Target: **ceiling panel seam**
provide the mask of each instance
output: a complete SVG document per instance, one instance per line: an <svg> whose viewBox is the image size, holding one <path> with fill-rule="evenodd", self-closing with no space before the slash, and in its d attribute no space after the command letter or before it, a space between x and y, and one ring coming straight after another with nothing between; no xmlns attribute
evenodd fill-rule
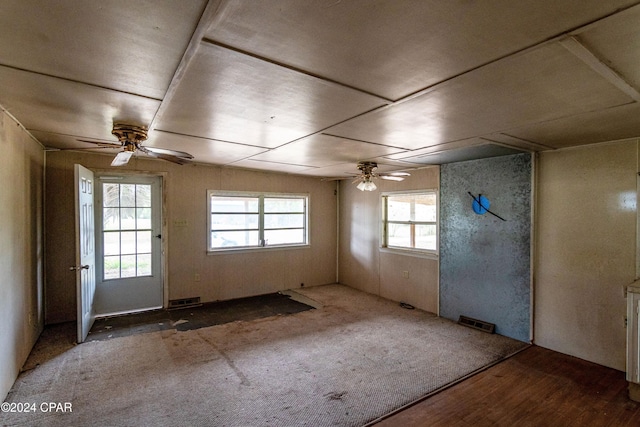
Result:
<svg viewBox="0 0 640 427"><path fill-rule="evenodd" d="M187 134L165 130L157 128L153 131L179 136L183 136L191 138L214 142L219 142L237 145L255 148L261 148L266 150L264 152L271 150L267 147L261 146L244 143L225 140L205 137L201 136Z"/></svg>
<svg viewBox="0 0 640 427"><path fill-rule="evenodd" d="M186 71L190 62L194 58L201 41L215 15L219 12L222 0L209 0L198 22L190 40L178 65L171 80L159 107L149 125L149 130L154 129L155 125L162 116L178 87L180 82Z"/></svg>
<svg viewBox="0 0 640 427"><path fill-rule="evenodd" d="M50 74L44 73L0 63L0 67L10 69L17 71L31 74L55 79L72 83L95 88L123 94L130 95L154 101L159 102L163 100L157 98L137 93L121 90L114 88L95 84L83 81L72 79Z"/></svg>
<svg viewBox="0 0 640 427"><path fill-rule="evenodd" d="M489 136L483 136L479 138L484 139L493 143L505 144L511 147L518 147L517 143L518 144L529 145L535 151L540 150L544 151L549 150L555 150L556 148L543 144L525 139L502 132ZM513 140L513 143L509 143L491 138L496 138L496 135L507 137L509 139Z"/></svg>
<svg viewBox="0 0 640 427"><path fill-rule="evenodd" d="M329 133L322 132L321 134L327 136L344 140L359 142L365 143L378 146L384 147L388 147L396 149L401 150L404 152L409 151L408 149L391 145L380 143L363 140L354 138L341 136Z"/></svg>
<svg viewBox="0 0 640 427"><path fill-rule="evenodd" d="M636 101L640 101L640 93L619 74L600 59L574 36L569 36L559 41L562 46L572 54L583 62L598 74L613 85L631 98Z"/></svg>
<svg viewBox="0 0 640 427"><path fill-rule="evenodd" d="M265 62L284 68L291 71L321 80L327 83L352 90L377 98L386 103L391 103L391 100L382 96L335 80L295 67L274 60L260 55L237 48L205 37L202 41L202 45L213 45L228 50Z"/></svg>
<svg viewBox="0 0 640 427"><path fill-rule="evenodd" d="M387 107L384 105L382 106L378 106L364 112L325 127L321 129L303 136L299 137L275 147L272 147L271 150L277 149L309 137L314 135L323 134L327 130L339 125L343 124L355 119L384 108ZM353 140L352 138L347 138L339 136L335 137ZM388 147L403 149L402 148L393 146ZM376 144L379 145L385 145L383 144ZM367 142L366 140L361 142ZM335 136L334 134L330 136Z"/></svg>
<svg viewBox="0 0 640 427"><path fill-rule="evenodd" d="M601 25L605 24L611 20L625 15L634 13L640 6L640 1L627 7L619 9L605 16L595 20L589 23L582 25L575 29L570 31L566 32L567 35L575 36L598 27Z"/></svg>

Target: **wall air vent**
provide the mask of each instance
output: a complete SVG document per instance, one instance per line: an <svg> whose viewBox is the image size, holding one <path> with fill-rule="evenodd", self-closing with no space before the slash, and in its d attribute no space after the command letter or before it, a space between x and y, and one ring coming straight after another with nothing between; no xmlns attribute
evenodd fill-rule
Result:
<svg viewBox="0 0 640 427"><path fill-rule="evenodd" d="M495 324L494 324L480 320L475 319L464 316L460 316L458 323L462 325L467 326L484 331L490 333L495 333Z"/></svg>
<svg viewBox="0 0 640 427"><path fill-rule="evenodd" d="M189 297L191 298L186 298L171 300L169 300L169 304L168 309L178 309L197 306L201 305L200 301L200 297Z"/></svg>

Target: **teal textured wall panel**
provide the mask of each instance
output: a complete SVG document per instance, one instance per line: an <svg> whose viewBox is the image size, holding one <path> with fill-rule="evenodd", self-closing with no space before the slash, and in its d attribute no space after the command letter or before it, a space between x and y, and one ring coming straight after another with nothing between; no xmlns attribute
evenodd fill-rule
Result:
<svg viewBox="0 0 640 427"><path fill-rule="evenodd" d="M531 190L532 159L529 153L441 165L440 212L440 315L456 321L462 315L496 324L496 333L526 342L530 341L530 320L531 294L530 290ZM490 201L489 210L502 217L505 221L489 213L477 214L472 207L474 201L469 192L477 198L480 193Z"/></svg>

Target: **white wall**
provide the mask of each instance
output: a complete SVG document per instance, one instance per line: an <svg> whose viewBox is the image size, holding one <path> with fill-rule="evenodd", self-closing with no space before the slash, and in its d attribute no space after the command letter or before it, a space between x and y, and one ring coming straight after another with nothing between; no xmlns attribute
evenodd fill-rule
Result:
<svg viewBox="0 0 640 427"><path fill-rule="evenodd" d="M199 165L177 165L163 161L134 158L126 168L116 169L109 166L113 155L61 151L47 153L47 284L47 323L75 320L75 275L69 273L68 267L74 263L73 208L73 164L78 163L94 170L150 171L164 174L166 214L167 263L168 299L175 299L199 296L203 302L231 299L274 292L299 287L301 283L310 286L336 282L336 208L335 183L322 181L318 178ZM310 193L310 248L207 255L207 189L223 190L304 193ZM200 276L200 281L195 280L196 273Z"/></svg>
<svg viewBox="0 0 640 427"><path fill-rule="evenodd" d="M636 183L638 168L638 142L635 140L541 153L538 164L536 242L534 274L534 342L538 345L620 370L625 370L626 331L624 325L626 302L623 288L635 279L636 233Z"/></svg>
<svg viewBox="0 0 640 427"><path fill-rule="evenodd" d="M340 222L339 245L339 281L344 284L391 300L405 302L425 310L436 313L438 309L438 259L428 259L389 252L380 248L381 210L381 192L391 191L439 189L439 167L432 167L424 169L412 171L412 176L401 182L377 180L378 190L373 192L364 192L357 190L350 180L342 181L340 185L340 203L339 210ZM409 271L409 278L403 277L403 271Z"/></svg>
<svg viewBox="0 0 640 427"><path fill-rule="evenodd" d="M42 147L38 144L2 110L0 114L0 195L0 216L2 223L0 230L0 400L4 400L42 329L43 325L43 203L44 154Z"/></svg>

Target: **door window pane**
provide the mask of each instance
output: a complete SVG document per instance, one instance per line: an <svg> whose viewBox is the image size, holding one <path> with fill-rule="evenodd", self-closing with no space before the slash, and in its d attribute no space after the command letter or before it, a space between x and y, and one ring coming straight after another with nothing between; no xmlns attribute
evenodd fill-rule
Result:
<svg viewBox="0 0 640 427"><path fill-rule="evenodd" d="M136 255L123 255L119 258L121 258L121 266L120 277L123 278L132 277L136 277Z"/></svg>
<svg viewBox="0 0 640 427"><path fill-rule="evenodd" d="M119 207L120 189L120 184L105 183L103 186L103 207Z"/></svg>
<svg viewBox="0 0 640 427"><path fill-rule="evenodd" d="M104 279L116 279L120 277L120 256L104 256Z"/></svg>
<svg viewBox="0 0 640 427"><path fill-rule="evenodd" d="M136 232L134 231L121 232L121 254L136 254Z"/></svg>
<svg viewBox="0 0 640 427"><path fill-rule="evenodd" d="M152 240L151 231L137 231L137 254L144 253L151 253L151 246Z"/></svg>
<svg viewBox="0 0 640 427"><path fill-rule="evenodd" d="M135 203L136 185L134 184L121 184L120 193L120 206L125 207L135 207Z"/></svg>
<svg viewBox="0 0 640 427"><path fill-rule="evenodd" d="M151 208L151 185L142 185L138 184L136 187L136 207L146 207Z"/></svg>
<svg viewBox="0 0 640 427"><path fill-rule="evenodd" d="M137 257L137 276L150 276L152 272L151 271L151 254L139 254Z"/></svg>
<svg viewBox="0 0 640 427"><path fill-rule="evenodd" d="M120 255L120 233L118 232L103 233L103 240L104 246L103 244L104 255Z"/></svg>
<svg viewBox="0 0 640 427"><path fill-rule="evenodd" d="M121 229L132 230L136 230L136 225L135 208L121 208L120 213Z"/></svg>
<svg viewBox="0 0 640 427"><path fill-rule="evenodd" d="M103 208L103 230L120 230L120 208Z"/></svg>
<svg viewBox="0 0 640 427"><path fill-rule="evenodd" d="M152 229L151 222L151 212L152 214L151 208L136 208L137 224L136 229Z"/></svg>

